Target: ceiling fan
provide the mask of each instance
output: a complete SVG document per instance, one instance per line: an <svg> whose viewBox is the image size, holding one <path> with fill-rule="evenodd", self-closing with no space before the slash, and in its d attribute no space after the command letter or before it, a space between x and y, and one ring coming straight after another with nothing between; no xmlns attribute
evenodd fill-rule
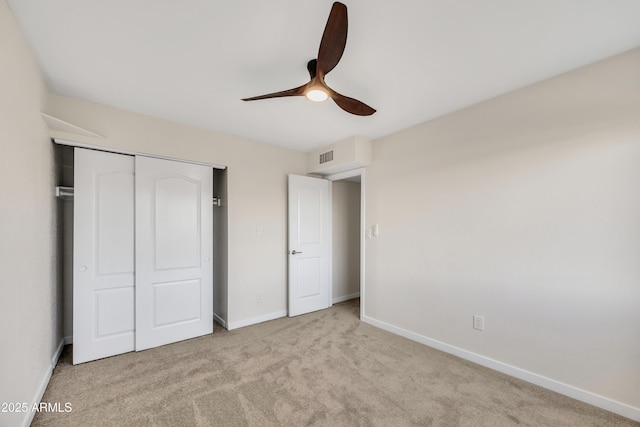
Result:
<svg viewBox="0 0 640 427"><path fill-rule="evenodd" d="M358 100L340 94L333 90L325 83L324 78L338 63L344 51L346 44L348 25L347 6L339 2L334 2L320 43L317 59L313 59L308 62L307 67L310 77L310 81L304 85L296 88L249 98L241 99L245 101L251 101L272 98L294 96L304 96L313 101L320 102L330 98L342 109L352 114L362 116L372 115L376 110Z"/></svg>

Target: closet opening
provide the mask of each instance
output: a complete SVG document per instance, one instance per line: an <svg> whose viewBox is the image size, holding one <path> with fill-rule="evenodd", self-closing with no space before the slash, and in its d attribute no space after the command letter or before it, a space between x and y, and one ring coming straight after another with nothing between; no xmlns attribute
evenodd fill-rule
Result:
<svg viewBox="0 0 640 427"><path fill-rule="evenodd" d="M63 255L59 256L59 274L58 279L62 282L59 287L62 291L61 306L57 311L61 316L62 328L65 345L71 344L73 340L73 223L73 195L66 189L74 189L74 151L72 146L54 144L56 163L56 177L55 181L58 187L68 191L57 191L58 200L57 205L59 215L58 246L59 253Z"/></svg>
<svg viewBox="0 0 640 427"><path fill-rule="evenodd" d="M74 332L73 327L74 319L73 315L74 311L74 243L74 229L74 190L77 184L74 180L77 159L74 153L74 145L55 141L54 147L56 162L56 194L58 198L57 209L59 214L58 233L58 248L60 255L58 281L62 296L59 302L58 315L57 321L61 323L66 345L73 343ZM211 307L208 316L216 322L226 328L227 310L227 276L227 249L228 245L227 232L227 174L226 169L221 169L210 165L212 173L209 184L213 190L213 197L207 200L211 203L213 214L209 219L213 246L213 250L210 255L202 259L210 265L205 269L211 268L213 287ZM174 163L182 163L178 160Z"/></svg>

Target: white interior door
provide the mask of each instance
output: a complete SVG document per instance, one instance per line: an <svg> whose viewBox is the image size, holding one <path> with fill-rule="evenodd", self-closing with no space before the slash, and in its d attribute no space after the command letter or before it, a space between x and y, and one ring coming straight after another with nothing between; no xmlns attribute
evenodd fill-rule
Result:
<svg viewBox="0 0 640 427"><path fill-rule="evenodd" d="M136 174L136 351L208 334L213 332L212 229L212 197L213 175L211 167L137 156L135 160Z"/></svg>
<svg viewBox="0 0 640 427"><path fill-rule="evenodd" d="M123 353L134 351L134 158L129 156L75 148L74 184L75 190L74 204L73 307L73 363L75 364Z"/></svg>
<svg viewBox="0 0 640 427"><path fill-rule="evenodd" d="M288 312L290 317L331 307L331 294L332 288L330 274L331 243L329 191L330 182L323 179L294 175L288 175L288 195L289 273Z"/></svg>

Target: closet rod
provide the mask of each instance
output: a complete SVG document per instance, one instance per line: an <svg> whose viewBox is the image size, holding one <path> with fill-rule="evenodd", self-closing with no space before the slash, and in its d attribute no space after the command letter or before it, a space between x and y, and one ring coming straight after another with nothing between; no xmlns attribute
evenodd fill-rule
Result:
<svg viewBox="0 0 640 427"><path fill-rule="evenodd" d="M74 188L72 187L57 186L56 188L55 186L55 196L63 199L73 199L74 195Z"/></svg>

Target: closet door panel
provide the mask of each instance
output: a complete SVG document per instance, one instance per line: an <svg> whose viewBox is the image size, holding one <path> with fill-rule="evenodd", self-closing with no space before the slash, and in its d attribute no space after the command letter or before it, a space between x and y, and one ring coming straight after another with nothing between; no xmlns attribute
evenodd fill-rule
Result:
<svg viewBox="0 0 640 427"><path fill-rule="evenodd" d="M136 164L136 351L208 334L213 332L212 229L212 191L213 173L210 167L137 156Z"/></svg>
<svg viewBox="0 0 640 427"><path fill-rule="evenodd" d="M202 285L200 280L189 280L185 281L179 281L154 285L154 306L155 312L154 325L158 327L175 324L182 322L197 321L201 316L200 299L201 301L201 287Z"/></svg>
<svg viewBox="0 0 640 427"><path fill-rule="evenodd" d="M97 249L96 266L98 274L102 276L116 275L122 273L129 274L134 271L134 219L133 206L134 196L133 171L102 174L96 175L96 221ZM114 160L123 163L126 159L127 167L131 167L133 160L129 155L125 159Z"/></svg>
<svg viewBox="0 0 640 427"><path fill-rule="evenodd" d="M76 148L74 172L75 189L74 202L74 228L73 363L75 364L123 353L134 350L134 157Z"/></svg>
<svg viewBox="0 0 640 427"><path fill-rule="evenodd" d="M200 213L200 187L199 182L185 177L180 179L176 178L166 178L158 179L155 184L155 206L152 206L152 214L155 218L155 270L172 270L190 268L197 268L200 264L200 240L201 234L199 217ZM179 251L175 251L177 247L183 248ZM175 200L180 200L180 203L175 203Z"/></svg>

